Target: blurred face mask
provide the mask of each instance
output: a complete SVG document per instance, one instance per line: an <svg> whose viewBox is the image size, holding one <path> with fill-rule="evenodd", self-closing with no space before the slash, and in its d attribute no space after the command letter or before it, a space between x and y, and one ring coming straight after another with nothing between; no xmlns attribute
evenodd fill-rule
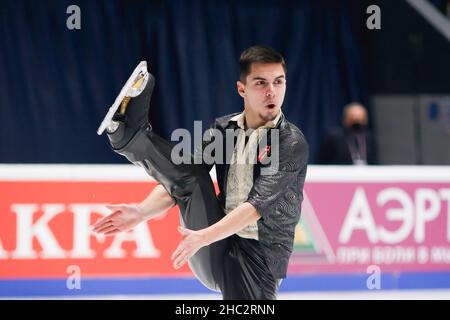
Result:
<svg viewBox="0 0 450 320"><path fill-rule="evenodd" d="M349 128L352 132L358 133L363 131L365 127L366 126L358 122L351 124Z"/></svg>

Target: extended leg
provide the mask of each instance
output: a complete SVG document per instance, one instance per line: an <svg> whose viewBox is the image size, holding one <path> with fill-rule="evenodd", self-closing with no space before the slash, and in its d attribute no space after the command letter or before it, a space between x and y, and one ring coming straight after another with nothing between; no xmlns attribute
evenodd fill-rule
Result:
<svg viewBox="0 0 450 320"><path fill-rule="evenodd" d="M109 131L108 136L114 151L124 156L131 162L142 167L153 177L164 186L170 195L174 198L180 209L181 223L189 229L197 230L208 227L223 218L223 213L217 200L213 184L208 173L199 166L186 164L176 165L171 161L171 151L173 146L153 132L147 121L149 104L154 85L154 78L150 75L144 90L136 97L124 101L125 107L117 111L113 118L116 122L116 127L114 131ZM220 290L223 282L222 263L228 241L225 239L199 250L189 261L189 265L196 276L204 285L213 290Z"/></svg>
<svg viewBox="0 0 450 320"><path fill-rule="evenodd" d="M192 165L174 165L170 159L172 146L167 142L147 128L142 128L133 138L130 142L116 152L128 158L131 162L142 166L148 173L164 186L170 195L174 198L180 209L181 223L189 229L197 230L205 228L220 220L224 215L219 205L211 179L208 173L198 166ZM189 261L192 270L202 283L210 289L219 290L222 273L222 259L228 242L224 240L200 249Z"/></svg>

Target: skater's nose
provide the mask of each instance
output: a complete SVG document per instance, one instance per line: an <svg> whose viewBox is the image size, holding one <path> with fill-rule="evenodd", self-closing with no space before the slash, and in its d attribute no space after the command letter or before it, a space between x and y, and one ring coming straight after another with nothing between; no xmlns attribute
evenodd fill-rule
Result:
<svg viewBox="0 0 450 320"><path fill-rule="evenodd" d="M266 93L266 97L271 98L273 98L275 95L275 89L273 85L274 84L268 84Z"/></svg>

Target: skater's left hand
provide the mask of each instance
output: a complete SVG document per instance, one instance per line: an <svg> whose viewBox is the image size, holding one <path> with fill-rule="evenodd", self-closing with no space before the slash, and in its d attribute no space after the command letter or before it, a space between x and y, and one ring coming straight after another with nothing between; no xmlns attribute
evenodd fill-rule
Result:
<svg viewBox="0 0 450 320"><path fill-rule="evenodd" d="M178 231L183 235L183 239L178 246L176 250L172 254L171 258L174 262L173 263L174 268L177 269L181 268L188 260L191 257L201 248L207 245L205 237L202 233L201 230L197 231L191 230L179 226Z"/></svg>

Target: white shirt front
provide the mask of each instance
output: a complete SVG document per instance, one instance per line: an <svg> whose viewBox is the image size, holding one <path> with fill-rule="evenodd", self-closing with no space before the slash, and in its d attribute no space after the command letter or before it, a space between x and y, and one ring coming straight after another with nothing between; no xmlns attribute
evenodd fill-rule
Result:
<svg viewBox="0 0 450 320"><path fill-rule="evenodd" d="M245 112L238 114L229 120L236 121L239 128L236 145L232 157L228 173L226 189L227 187L225 206L225 213L227 214L246 201L253 186L253 166L256 161L258 145L262 136L267 129L276 127L277 124L282 115L281 110L277 117L273 120L255 130L249 132L248 142L246 144L245 117ZM254 222L237 233L238 236L245 238L258 240L258 229L257 222Z"/></svg>

